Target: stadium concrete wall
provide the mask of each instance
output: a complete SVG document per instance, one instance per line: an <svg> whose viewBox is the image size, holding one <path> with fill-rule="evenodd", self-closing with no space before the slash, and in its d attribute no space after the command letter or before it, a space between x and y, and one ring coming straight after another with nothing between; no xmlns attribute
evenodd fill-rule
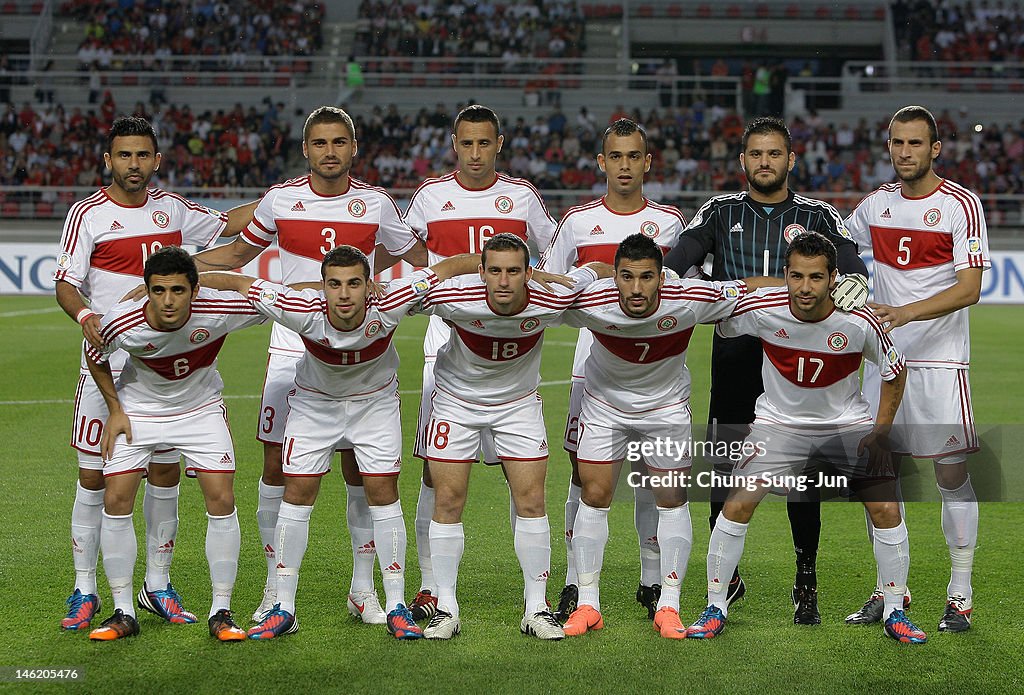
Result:
<svg viewBox="0 0 1024 695"><path fill-rule="evenodd" d="M54 290L53 274L56 268L57 247L51 244L33 243L0 243L0 295L41 295L52 294ZM1024 252L994 251L992 255L992 268L984 274L981 304L1024 304ZM278 282L281 276L279 263L276 249L269 249L242 269L244 273ZM386 280L404 276L412 269L404 262L380 275L378 279ZM865 258L870 273L873 261L869 258Z"/></svg>

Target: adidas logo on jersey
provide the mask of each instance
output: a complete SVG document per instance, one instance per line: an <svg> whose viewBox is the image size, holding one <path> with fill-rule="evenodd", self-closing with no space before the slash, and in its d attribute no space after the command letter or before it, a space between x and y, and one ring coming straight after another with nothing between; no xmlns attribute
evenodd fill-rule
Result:
<svg viewBox="0 0 1024 695"><path fill-rule="evenodd" d="M592 236L597 235L603 235L604 233L600 225L596 225L590 232L591 237Z"/></svg>
<svg viewBox="0 0 1024 695"><path fill-rule="evenodd" d="M292 206L291 211L297 211L295 212L301 211L305 212L305 208L300 200Z"/></svg>
<svg viewBox="0 0 1024 695"><path fill-rule="evenodd" d="M143 351L147 352L156 350L157 348L156 346L151 343L147 343L143 348Z"/></svg>
<svg viewBox="0 0 1024 695"><path fill-rule="evenodd" d="M477 328L483 329L484 325L482 321L478 320L473 321L469 324Z"/></svg>
<svg viewBox="0 0 1024 695"><path fill-rule="evenodd" d="M951 447L961 445L958 439L954 434L946 441L946 447Z"/></svg>
<svg viewBox="0 0 1024 695"><path fill-rule="evenodd" d="M110 226L109 231L115 231L124 229L123 225L121 224L116 220L114 220L112 224Z"/></svg>
<svg viewBox="0 0 1024 695"><path fill-rule="evenodd" d="M605 330L612 331L617 331L621 330L617 326L609 324L609 325L605 327Z"/></svg>
<svg viewBox="0 0 1024 695"><path fill-rule="evenodd" d="M891 219L890 209L886 208L885 211L879 216L883 219Z"/></svg>
<svg viewBox="0 0 1024 695"><path fill-rule="evenodd" d="M785 339L789 339L788 333L786 332L784 328L780 328L777 332L774 333L775 336L781 338Z"/></svg>
<svg viewBox="0 0 1024 695"><path fill-rule="evenodd" d="M220 461L221 464L229 464L233 463L232 457L229 453L225 453L222 457Z"/></svg>
<svg viewBox="0 0 1024 695"><path fill-rule="evenodd" d="M455 207L449 199L441 208L441 212L445 212L454 211Z"/></svg>
<svg viewBox="0 0 1024 695"><path fill-rule="evenodd" d="M320 338L317 342L325 346L330 346L330 341L326 338Z"/></svg>
<svg viewBox="0 0 1024 695"><path fill-rule="evenodd" d="M546 441L547 440L542 440L541 445L540 443L539 450L542 451L547 451L548 449L548 445Z"/></svg>
<svg viewBox="0 0 1024 695"><path fill-rule="evenodd" d="M729 229L730 233L742 232L743 228L741 224L740 223L736 223Z"/></svg>

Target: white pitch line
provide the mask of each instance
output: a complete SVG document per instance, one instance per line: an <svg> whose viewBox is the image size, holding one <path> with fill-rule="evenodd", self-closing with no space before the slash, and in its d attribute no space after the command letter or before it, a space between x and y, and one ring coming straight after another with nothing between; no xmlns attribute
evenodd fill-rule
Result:
<svg viewBox="0 0 1024 695"><path fill-rule="evenodd" d="M18 400L0 401L0 406L20 406L53 404L71 404L75 401L71 399L41 399L39 400ZM245 394L241 395L230 395L224 396L224 400L253 400L262 399L262 395L250 394ZM571 384L571 380L556 380L554 381L542 381L539 387L545 387ZM418 395L422 392L418 390L399 390L400 395Z"/></svg>
<svg viewBox="0 0 1024 695"><path fill-rule="evenodd" d="M22 316L34 315L59 312L63 310L59 307L49 307L51 308L17 311L0 313L0 318L10 318Z"/></svg>

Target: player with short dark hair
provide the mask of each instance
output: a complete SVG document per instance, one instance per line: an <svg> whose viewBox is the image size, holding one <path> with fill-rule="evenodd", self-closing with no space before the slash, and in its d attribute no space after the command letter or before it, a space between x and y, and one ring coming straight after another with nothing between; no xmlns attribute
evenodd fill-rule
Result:
<svg viewBox="0 0 1024 695"><path fill-rule="evenodd" d="M748 181L748 191L711 197L694 215L674 250L666 256L666 265L677 272L702 263L708 254L714 255L711 277L715 281L762 275L782 276L785 249L795 237L809 231L819 232L836 245L840 272L851 274L844 280L853 286L852 298L860 302L843 303L845 309L863 305L866 294L866 268L836 209L832 205L796 194L788 188L788 176L795 163L789 130L780 118L759 116L746 125L739 161ZM742 441L754 416L754 403L763 391L761 380L762 351L760 341L751 336L724 337L716 332L712 346L711 387L707 440L728 443ZM816 562L820 531L820 501L814 488L802 496L792 492L787 506L796 554L796 573L793 592L795 624L818 624ZM712 488L710 524L714 525L728 490ZM729 601L736 601L747 589L738 572L730 580ZM714 464L723 471L731 470L731 462L719 459ZM850 288L836 287L845 297Z"/></svg>
<svg viewBox="0 0 1024 695"><path fill-rule="evenodd" d="M431 263L462 253L479 253L488 240L501 233L511 234L544 250L552 237L554 224L538 191L527 181L496 170L496 162L504 142L497 113L485 106L471 105L458 112L451 135L451 144L458 161L458 170L439 177L427 179L414 191L404 219L425 242ZM424 453L424 428L434 381L433 370L438 350L449 340L450 329L439 317L431 316L425 336L423 378L414 454L424 461L415 522L417 550L421 574L421 588L410 608L418 621L430 619L436 609L437 600L430 557L429 532L435 495ZM482 436L481 454L485 463L497 465L499 461L488 434ZM510 521L515 524L516 512L511 503Z"/></svg>
<svg viewBox="0 0 1024 695"><path fill-rule="evenodd" d="M570 268L591 261L612 263L622 241L636 232L652 240L665 253L674 246L685 225L685 219L677 208L648 200L643 193L643 180L652 162L645 129L631 119L621 118L612 123L602 135L602 152L597 154L597 164L606 177L607 191L601 198L572 208L564 215L538 266L552 272L567 272ZM577 462L578 427L584 390L584 364L593 340L587 328L580 330L574 357L563 448L567 451L572 468L564 511L564 537L567 559L566 578L555 613L563 623L576 608L579 586L573 549L574 527L582 489ZM645 486L635 486L634 520L639 544L640 578L635 596L653 621L659 603L662 577L657 530L659 519L653 492ZM638 461L633 463L642 474L645 470Z"/></svg>
<svg viewBox="0 0 1024 695"><path fill-rule="evenodd" d="M970 345L968 307L980 301L983 272L991 266L984 210L978 196L961 185L938 176L933 167L942 150L933 115L921 106L907 106L896 112L889 125L889 152L898 181L886 184L864 198L845 223L863 249L874 256L874 302L870 306L907 353L907 392L896 418L901 453L932 459L942 503L942 527L952 563L944 612L938 624L939 631L962 632L970 628L973 605L971 579L978 528L979 504L968 474L966 455L980 449L974 422L969 380ZM862 609L848 616L847 623L864 624L880 620L880 584ZM878 378L872 369L865 372L864 392L870 399L877 398Z"/></svg>
<svg viewBox="0 0 1024 695"><path fill-rule="evenodd" d="M348 244L365 253L375 273L394 264L398 256L419 267L427 264L426 248L402 219L396 203L387 192L349 176L358 148L357 136L350 116L340 108L325 105L312 111L304 125L302 151L310 167L308 174L271 187L261 199L250 224L233 243L196 255L200 270L229 270L243 266L277 241L284 284L316 280L324 255L337 245ZM274 583L277 565L274 532L284 490L281 447L288 411L288 394L294 387L295 367L306 351L299 335L277 322L272 331L257 436L264 446L263 470L259 486L257 517L267 569L267 578L261 603L252 616L257 623L276 602ZM374 566L373 525L359 472L351 455L341 459L347 494L347 518L352 548L353 568L346 604L349 613L365 623L384 624L387 618L374 589ZM377 247L387 252L377 255Z"/></svg>
<svg viewBox="0 0 1024 695"><path fill-rule="evenodd" d="M90 640L109 641L139 634L133 602L133 573L137 551L132 515L137 490L156 449L173 446L186 460L186 472L197 477L205 500L208 521L206 546L213 596L208 622L210 635L221 641L245 640L245 633L233 621L230 602L238 567L240 532L233 494L235 459L216 359L228 333L266 320L235 294L199 288L194 260L180 247L165 247L152 254L144 266L146 297L118 302L107 311L101 322L102 348L87 347L87 365L109 409L101 444L105 482L101 539L104 565L114 602L114 614L90 633ZM116 382L107 359L119 349L130 355ZM179 623L196 621L179 608L166 619ZM140 606L155 612L164 606L146 606L140 593Z"/></svg>
<svg viewBox="0 0 1024 695"><path fill-rule="evenodd" d="M80 324L87 344L100 348L100 317L141 281L146 260L160 247L185 244L204 247L220 236L233 236L251 221L255 202L223 213L199 205L176 194L148 186L162 161L153 125L143 118L126 117L115 120L110 127L104 161L111 174L111 184L71 206L66 218L54 276L56 300L63 310ZM66 630L87 630L100 605L96 587L96 569L100 540L104 481L100 445L108 409L90 374L83 353L73 415L71 446L78 451L78 484L71 516L71 536L76 580L61 627ZM145 488L146 550L146 579L139 595L139 604L165 619L179 622L192 621L196 618L182 607L180 597L171 585L169 571L178 527L179 454L171 449L156 450ZM110 355L110 367L116 377L128 357L121 352Z"/></svg>
<svg viewBox="0 0 1024 695"><path fill-rule="evenodd" d="M678 474L687 472L692 464L689 403L690 377L684 361L694 326L727 317L748 289L743 282L712 282L663 278L661 247L647 235L635 233L624 238L615 253L615 277L590 284L563 317L566 324L590 329L594 341L586 358L577 445L577 467L583 490L573 526L572 548L575 555L579 607L572 611L564 626L565 635L573 636L604 627L599 598L599 582L609 530L608 515L622 461L639 461L639 446L661 440L681 445L681 451L644 456L645 468L630 475L658 479L653 488L656 506L660 569L653 627L663 638L682 639L686 635L679 617L680 593L692 544L692 532L685 485Z"/></svg>
<svg viewBox="0 0 1024 695"><path fill-rule="evenodd" d="M762 369L765 391L757 400L755 418L726 487L732 488L712 531L707 558L708 605L696 622L687 629L686 637L708 639L721 634L729 613L728 584L742 553L748 526L758 503L774 488L821 486L822 480L816 476L807 481L809 463L819 461L835 466L862 501L876 529L874 551L879 575L885 587L884 605L885 635L904 643L924 643L928 637L909 620L902 607L910 558L907 528L901 516L887 439L902 396L906 376L905 359L869 310L838 311L829 293L836 279L835 250L830 239L810 231L795 238L785 255L786 287L758 290L740 300L731 318L718 324L716 330L725 335L752 335L760 341L766 356ZM878 365L884 382L875 415L860 392L859 371L863 359Z"/></svg>

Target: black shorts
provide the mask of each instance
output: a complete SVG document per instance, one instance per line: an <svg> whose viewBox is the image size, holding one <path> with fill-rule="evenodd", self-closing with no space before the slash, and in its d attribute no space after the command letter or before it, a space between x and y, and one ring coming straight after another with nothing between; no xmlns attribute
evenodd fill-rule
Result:
<svg viewBox="0 0 1024 695"><path fill-rule="evenodd" d="M757 399L764 391L761 373L763 354L760 339L750 336L741 336L734 338L724 338L715 333L713 340L711 363L711 387L707 439L713 441L738 441L745 437L754 418L754 407Z"/></svg>

